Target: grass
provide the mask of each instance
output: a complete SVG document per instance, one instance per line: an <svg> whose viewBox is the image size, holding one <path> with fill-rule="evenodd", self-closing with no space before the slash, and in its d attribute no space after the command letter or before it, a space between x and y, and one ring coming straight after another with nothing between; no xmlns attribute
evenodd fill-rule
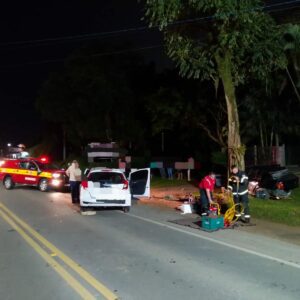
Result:
<svg viewBox="0 0 300 300"><path fill-rule="evenodd" d="M290 199L271 200L267 200L250 197L250 208L252 218L262 219L267 221L271 221L277 223L285 224L291 226L300 226L300 188L298 188L293 190ZM188 184L193 184L193 182L190 183L185 180L169 180L155 177L151 179L151 187L156 188L172 187L181 186Z"/></svg>
<svg viewBox="0 0 300 300"><path fill-rule="evenodd" d="M300 226L300 188L292 190L292 194L290 199L271 200L267 200L254 198L250 197L250 204L251 216L258 219L262 219L274 222L288 225L293 226Z"/></svg>
<svg viewBox="0 0 300 300"><path fill-rule="evenodd" d="M154 177L152 178L151 179L151 188L157 188L172 187L183 186L189 184L193 185L193 181L189 182L187 180L181 179L183 180L179 180L175 179L171 180L164 178Z"/></svg>

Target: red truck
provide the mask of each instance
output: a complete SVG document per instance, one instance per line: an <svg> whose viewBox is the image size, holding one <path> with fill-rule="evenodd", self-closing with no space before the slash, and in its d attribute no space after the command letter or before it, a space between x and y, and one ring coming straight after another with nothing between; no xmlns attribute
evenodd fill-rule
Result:
<svg viewBox="0 0 300 300"><path fill-rule="evenodd" d="M25 185L36 186L39 190L43 192L47 191L51 188L56 188L61 189L68 186L68 178L64 170L61 170L51 165L45 157L39 158L31 158L9 159L4 159L0 161L0 179L3 183L4 187L8 190L14 188L15 185Z"/></svg>

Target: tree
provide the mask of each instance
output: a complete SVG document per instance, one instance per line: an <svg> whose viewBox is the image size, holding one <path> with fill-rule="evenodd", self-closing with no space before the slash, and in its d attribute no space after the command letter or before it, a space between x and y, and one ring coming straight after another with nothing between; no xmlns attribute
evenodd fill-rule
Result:
<svg viewBox="0 0 300 300"><path fill-rule="evenodd" d="M288 24L284 32L284 36L285 42L284 49L286 52L289 59L289 63L290 67L293 71L295 77L295 81L289 69L289 66L286 66L286 72L291 83L298 100L300 101L300 26L298 25Z"/></svg>
<svg viewBox="0 0 300 300"><path fill-rule="evenodd" d="M146 0L145 7L145 16L151 26L157 26L163 31L168 56L175 61L181 75L189 78L212 79L218 86L219 80L222 84L226 103L228 127L227 134L227 144L230 164L235 164L244 169L244 160L245 146L241 143L239 117L236 93L236 87L250 77L255 76L262 79L266 79L272 70L285 65L285 57L282 50L280 33L274 21L263 10L261 6L262 1L254 0L241 1L237 0L189 0L185 1L171 0Z"/></svg>
<svg viewBox="0 0 300 300"><path fill-rule="evenodd" d="M197 80L191 80L179 77L175 70L168 70L158 75L156 81L157 83L154 89L154 93L150 94L145 100L146 106L151 122L153 135L160 134L167 132L168 135L176 132L177 140L188 143L193 139L193 145L197 147L196 139L202 140L208 138L221 147L222 151L226 150L226 110L223 105L223 97L219 97L218 93L214 93L213 86L207 81L200 82ZM213 102L211 100L212 96L216 98ZM200 129L202 132L196 131ZM209 109L206 108L210 105ZM202 112L207 111L207 113Z"/></svg>
<svg viewBox="0 0 300 300"><path fill-rule="evenodd" d="M36 102L37 107L45 119L50 121L60 127L62 131L66 132L68 140L75 148L80 149L88 142L93 141L117 141L121 144L127 144L134 140L137 144L143 137L143 127L136 116L136 111L142 108L136 104L136 92L133 86L134 77L138 76L138 69L141 68L145 71L146 66L141 63L139 58L126 55L117 58L112 56L106 57L95 56L89 53L97 49L81 49L78 54L74 54L68 61L62 71L51 75L49 79L44 83Z"/></svg>

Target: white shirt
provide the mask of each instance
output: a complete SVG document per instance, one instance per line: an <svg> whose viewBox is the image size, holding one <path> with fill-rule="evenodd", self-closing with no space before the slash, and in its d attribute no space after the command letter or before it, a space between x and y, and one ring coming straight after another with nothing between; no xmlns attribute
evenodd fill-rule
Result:
<svg viewBox="0 0 300 300"><path fill-rule="evenodd" d="M75 164L73 162L70 167L66 170L66 173L69 178L70 181L81 181L81 177L82 173L80 168L76 168Z"/></svg>

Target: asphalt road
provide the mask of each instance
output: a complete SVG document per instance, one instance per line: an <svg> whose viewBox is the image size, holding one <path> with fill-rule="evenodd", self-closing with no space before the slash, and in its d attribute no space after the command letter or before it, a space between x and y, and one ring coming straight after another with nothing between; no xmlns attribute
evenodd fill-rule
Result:
<svg viewBox="0 0 300 300"><path fill-rule="evenodd" d="M170 210L135 204L128 214L115 210L98 211L94 216L81 216L77 207L72 205L68 194L51 192L46 194L30 188L17 188L8 192L1 187L0 192L0 300L107 299L140 300L225 299L300 299L300 247L256 234L254 229L251 233L240 230L224 230L212 233L173 224L167 221L186 217Z"/></svg>

